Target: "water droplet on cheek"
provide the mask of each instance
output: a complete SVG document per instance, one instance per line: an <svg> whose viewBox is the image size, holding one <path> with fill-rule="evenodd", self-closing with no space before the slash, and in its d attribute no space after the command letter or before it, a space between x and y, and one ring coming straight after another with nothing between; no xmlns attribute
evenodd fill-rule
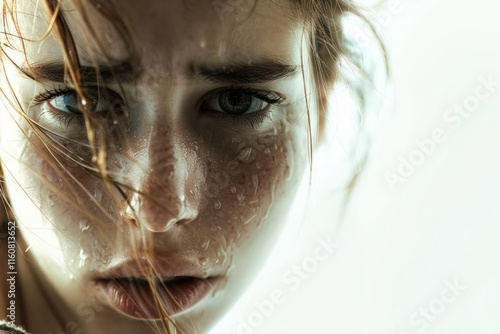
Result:
<svg viewBox="0 0 500 334"><path fill-rule="evenodd" d="M87 254L85 253L83 249L81 249L80 252L80 257L79 268L80 268L84 267L88 258Z"/></svg>
<svg viewBox="0 0 500 334"><path fill-rule="evenodd" d="M221 254L220 250L218 250L217 253L216 257L217 256L215 263L218 264L220 262Z"/></svg>
<svg viewBox="0 0 500 334"><path fill-rule="evenodd" d="M220 226L213 224L211 227L211 231L214 232L218 232L222 230Z"/></svg>
<svg viewBox="0 0 500 334"><path fill-rule="evenodd" d="M207 265L208 261L208 259L204 257L203 257L199 259L199 263L202 267L203 266Z"/></svg>
<svg viewBox="0 0 500 334"><path fill-rule="evenodd" d="M230 189L231 193L236 194L237 190L235 186L234 185L230 187Z"/></svg>
<svg viewBox="0 0 500 334"><path fill-rule="evenodd" d="M96 187L93 194L94 199L98 202L100 202L102 200L103 194L102 189L100 185L96 185Z"/></svg>
<svg viewBox="0 0 500 334"><path fill-rule="evenodd" d="M254 195L258 194L257 193L259 182L258 176L257 174L253 174L252 177L252 181L254 188Z"/></svg>
<svg viewBox="0 0 500 334"><path fill-rule="evenodd" d="M92 248L92 257L94 261L103 263L105 265L109 264L110 260L110 258L108 254L109 248L108 246L103 246L103 244L96 239L94 239L91 246Z"/></svg>
<svg viewBox="0 0 500 334"><path fill-rule="evenodd" d="M202 248L203 250L207 250L209 246L211 241L209 240L211 239L207 239L206 241L202 243Z"/></svg>
<svg viewBox="0 0 500 334"><path fill-rule="evenodd" d="M240 219L240 220L243 224L244 225L250 224L250 223L254 221L257 216L256 214L248 218L246 218L241 216Z"/></svg>
<svg viewBox="0 0 500 334"><path fill-rule="evenodd" d="M245 200L246 196L242 193L238 194L236 196L239 202L243 202Z"/></svg>
<svg viewBox="0 0 500 334"><path fill-rule="evenodd" d="M82 220L81 220L79 224L80 230L80 232L84 232L88 230L90 227L90 222L86 219Z"/></svg>
<svg viewBox="0 0 500 334"><path fill-rule="evenodd" d="M242 150L237 157L237 159L244 163L251 163L255 158L256 154L252 147L247 147Z"/></svg>
<svg viewBox="0 0 500 334"><path fill-rule="evenodd" d="M214 208L217 210L221 209L222 204L219 199L216 199L214 202Z"/></svg>

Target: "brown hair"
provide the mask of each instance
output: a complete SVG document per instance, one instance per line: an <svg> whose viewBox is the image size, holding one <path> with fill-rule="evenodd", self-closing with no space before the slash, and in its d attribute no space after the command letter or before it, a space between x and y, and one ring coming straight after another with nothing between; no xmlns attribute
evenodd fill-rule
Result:
<svg viewBox="0 0 500 334"><path fill-rule="evenodd" d="M310 44L310 55L313 60L313 69L319 117L319 137L323 136L328 113L327 96L329 91L342 74L339 68L341 62L345 61L361 72L361 76L368 80L363 84L351 85L352 89L358 98L360 110L365 113L368 109L367 87L369 86L371 74L363 59L363 54L356 51L356 43L345 36L341 18L351 15L358 17L374 32L373 36L379 43L383 54L385 54L382 44L378 38L374 28L363 16L361 12L349 0L290 0L295 18L304 22L311 33ZM114 196L114 200L118 206L129 206L129 193L139 191L117 181L107 174L106 160L107 150L113 149L113 142L125 140L123 134L126 124L118 122L112 125L113 141L109 137L109 128L104 128L91 114L88 103L81 103L87 99L81 80L80 60L73 34L62 10L61 5L62 0L43 0L49 20L49 27L45 35L55 34L64 56L66 78L73 86L79 98L79 106L84 117L87 134L87 143L75 143L79 149L75 151L63 148L48 130L41 128L23 113L21 105L17 99L8 103L16 107L37 136L44 142L52 157L63 156L82 166L102 179L111 194L119 193L120 197ZM5 29L3 33L5 42L0 46L0 63L5 67L4 61L9 59L5 50L14 47L15 43L11 43L12 39L21 40L21 49L25 50L23 38L16 20L16 8L18 0L3 0L3 20ZM131 39L129 24L119 14L119 9L110 1L100 3L96 6L95 1L91 1L95 8L106 16L121 34L132 55L137 55L135 41ZM155 294L157 304L163 315L162 320L165 333L171 333L170 326L176 327L161 302L153 280L156 275L154 268L139 263L150 280L150 284ZM82 0L72 0L85 22L89 23L88 14L82 4ZM6 221L5 212L7 197L5 192L0 189L3 200L0 210L0 224ZM141 252L148 256L148 244L143 237L141 249L136 250L138 259ZM71 178L59 160L55 158L62 177ZM88 23L85 27L90 34L84 36L94 37L99 33ZM83 42L87 48L97 38L87 38ZM11 87L0 87L0 91L6 99L9 94L5 91ZM312 139L309 135L309 154L312 163ZM102 45L98 45L100 51L109 60L106 50ZM13 22L14 33L9 32L7 21ZM356 178L354 174L349 187L351 190ZM365 154L359 163L360 167L366 159ZM0 187L3 180L0 173ZM74 207L81 210L75 202ZM28 64L28 55L24 52ZM309 119L309 131L312 126Z"/></svg>

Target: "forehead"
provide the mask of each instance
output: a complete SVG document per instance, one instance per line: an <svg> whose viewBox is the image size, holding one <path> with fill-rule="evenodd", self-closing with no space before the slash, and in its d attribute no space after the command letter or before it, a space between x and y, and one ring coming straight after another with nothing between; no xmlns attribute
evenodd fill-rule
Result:
<svg viewBox="0 0 500 334"><path fill-rule="evenodd" d="M144 0L103 0L81 1L86 20L80 14L83 10L75 10L77 6L73 0L63 0L62 9L77 43L83 59L91 59L85 50L89 47L99 58L99 43L113 59L122 60L129 57L127 43L123 38L123 29L134 42L143 60L177 66L188 59L193 62L202 57L205 62L227 60L237 57L241 60L273 56L285 61L295 62L298 55L299 43L303 30L301 23L292 14L288 0ZM50 21L41 4L42 0L21 1L22 7L19 18L22 34L36 40L43 36ZM37 60L41 59L60 60L62 56L54 36L50 36L42 43L27 43L27 52ZM94 30L97 41L89 40L87 30L89 26ZM118 17L120 24L115 24Z"/></svg>

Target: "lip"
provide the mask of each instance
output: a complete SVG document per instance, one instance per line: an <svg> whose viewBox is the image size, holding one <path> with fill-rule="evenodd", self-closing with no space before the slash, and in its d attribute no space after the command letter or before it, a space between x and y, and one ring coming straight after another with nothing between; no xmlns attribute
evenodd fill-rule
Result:
<svg viewBox="0 0 500 334"><path fill-rule="evenodd" d="M197 265L183 258L162 259L161 264L155 265L155 272L158 278L152 281L153 288L145 277L144 270L140 269L135 261L129 261L115 267L110 270L95 277L98 289L103 292L104 302L121 313L134 318L152 320L158 319L162 316L157 303L161 304L170 316L180 313L192 307L206 297L223 276L217 275L209 276Z"/></svg>
<svg viewBox="0 0 500 334"><path fill-rule="evenodd" d="M128 277L130 278L124 278L104 280L98 280L98 285L102 290L107 298L107 302L115 309L124 314L134 318L151 320L160 319L162 315L156 303L153 290L145 279ZM170 278L162 284L156 281L154 285L158 293L158 300L164 307L168 315L171 316L184 311L192 307L208 295L220 277L199 278L193 277L178 277L174 278Z"/></svg>

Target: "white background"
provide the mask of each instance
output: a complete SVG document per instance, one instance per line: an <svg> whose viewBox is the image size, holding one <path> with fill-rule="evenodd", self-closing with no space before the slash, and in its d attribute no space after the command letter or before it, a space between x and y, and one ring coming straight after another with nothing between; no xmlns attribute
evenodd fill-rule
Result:
<svg viewBox="0 0 500 334"><path fill-rule="evenodd" d="M335 205L320 206L314 198L314 215L303 223L301 230L291 228L284 241L246 295L213 332L217 334L341 334L488 333L500 333L500 163L500 13L500 2L496 0L400 0L400 11L391 17L382 29L387 43L393 77L394 95L386 95L393 109L377 135L370 160L353 199L342 232L333 229ZM297 290L282 278L293 265L309 261L318 245L318 238L337 238L340 246L307 275ZM424 156L424 161L392 188L386 179L387 172L397 173L402 158L407 160L420 149L415 142L430 139L435 129L441 129L447 139ZM458 125L444 119L451 108L471 100L481 83L480 77L490 78L499 84L488 98L481 99L478 106ZM283 300L264 315L255 304L269 298L273 290L282 291ZM247 322L252 318L262 322L250 329L238 329L241 319ZM461 285L455 294L448 287L449 283ZM331 168L323 175L326 179L335 177ZM386 3L378 6L379 14L390 6ZM421 312L430 312L427 320Z"/></svg>

